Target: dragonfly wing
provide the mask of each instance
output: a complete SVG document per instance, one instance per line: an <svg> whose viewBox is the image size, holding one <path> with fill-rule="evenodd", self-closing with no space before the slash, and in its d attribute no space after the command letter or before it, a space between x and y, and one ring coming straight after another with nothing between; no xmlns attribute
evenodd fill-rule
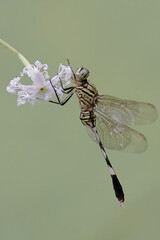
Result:
<svg viewBox="0 0 160 240"><path fill-rule="evenodd" d="M97 99L96 109L101 112L107 117L111 118L111 119L129 126L136 125L140 125L147 124L153 122L157 119L157 111L153 104L143 102L139 102L135 101L125 100L107 95L99 95Z"/></svg>
<svg viewBox="0 0 160 240"><path fill-rule="evenodd" d="M96 129L104 147L113 150L119 150L127 152L133 152L138 153L143 152L146 150L147 144L146 137L145 139L144 135L126 126L125 125L115 121L110 118L105 116L100 113L97 112L96 121ZM89 128L87 128L89 136L96 142L97 142L92 130Z"/></svg>

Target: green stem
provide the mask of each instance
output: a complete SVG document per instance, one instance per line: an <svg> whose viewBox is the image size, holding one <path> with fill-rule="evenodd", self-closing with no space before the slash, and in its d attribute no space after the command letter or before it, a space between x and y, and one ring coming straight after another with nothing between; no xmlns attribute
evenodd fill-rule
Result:
<svg viewBox="0 0 160 240"><path fill-rule="evenodd" d="M20 60L24 65L25 67L26 65L26 67L30 65L30 64L26 58L14 48L6 42L1 39L0 40L0 44L5 47L12 52L17 55Z"/></svg>

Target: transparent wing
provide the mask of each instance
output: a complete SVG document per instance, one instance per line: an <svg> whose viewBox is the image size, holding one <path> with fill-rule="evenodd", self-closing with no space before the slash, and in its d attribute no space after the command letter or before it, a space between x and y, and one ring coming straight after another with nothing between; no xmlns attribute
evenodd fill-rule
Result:
<svg viewBox="0 0 160 240"><path fill-rule="evenodd" d="M119 150L129 152L138 152L136 153L144 152L147 146L147 142L145 137L140 133L118 122L117 122L110 118L105 116L100 112L98 113L97 111L96 122L96 129L104 147L110 149L115 150ZM90 128L87 128L88 133L91 138L96 142L97 142L95 136L93 132Z"/></svg>
<svg viewBox="0 0 160 240"><path fill-rule="evenodd" d="M148 103L133 101L120 99L107 95L99 95L97 99L96 110L100 111L107 117L111 118L111 119L129 126L136 125L140 125L147 124L153 122L157 119L157 111L153 104Z"/></svg>

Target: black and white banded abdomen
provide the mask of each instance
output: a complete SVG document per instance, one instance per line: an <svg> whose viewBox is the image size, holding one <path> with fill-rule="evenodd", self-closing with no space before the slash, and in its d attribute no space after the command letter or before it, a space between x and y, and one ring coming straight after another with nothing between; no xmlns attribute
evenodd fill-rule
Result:
<svg viewBox="0 0 160 240"><path fill-rule="evenodd" d="M80 119L83 125L88 126L92 128L94 128L96 125L96 117L92 109L91 111L89 110L84 110L82 111L81 111L80 115Z"/></svg>

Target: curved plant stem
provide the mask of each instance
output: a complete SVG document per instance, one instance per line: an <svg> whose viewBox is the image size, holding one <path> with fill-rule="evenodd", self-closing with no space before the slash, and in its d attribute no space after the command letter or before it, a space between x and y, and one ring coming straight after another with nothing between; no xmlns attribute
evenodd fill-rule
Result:
<svg viewBox="0 0 160 240"><path fill-rule="evenodd" d="M17 56L24 65L26 67L30 65L30 64L26 58L14 48L6 42L4 40L0 39L0 44L5 47L12 52L17 55Z"/></svg>

